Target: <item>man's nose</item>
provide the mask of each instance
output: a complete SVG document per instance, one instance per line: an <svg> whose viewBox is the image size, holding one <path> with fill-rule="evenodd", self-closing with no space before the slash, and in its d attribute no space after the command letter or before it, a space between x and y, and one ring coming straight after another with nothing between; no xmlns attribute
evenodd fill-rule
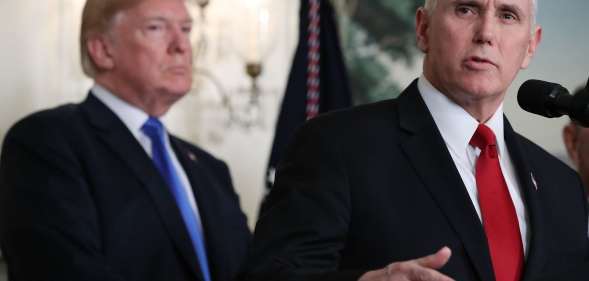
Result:
<svg viewBox="0 0 589 281"><path fill-rule="evenodd" d="M182 27L176 27L174 29L170 43L169 50L170 53L186 53L190 52L192 47L191 47L189 35L190 33L185 31Z"/></svg>
<svg viewBox="0 0 589 281"><path fill-rule="evenodd" d="M496 40L498 24L497 19L492 13L486 13L482 14L477 23L476 29L473 40L475 43L480 44L494 45Z"/></svg>

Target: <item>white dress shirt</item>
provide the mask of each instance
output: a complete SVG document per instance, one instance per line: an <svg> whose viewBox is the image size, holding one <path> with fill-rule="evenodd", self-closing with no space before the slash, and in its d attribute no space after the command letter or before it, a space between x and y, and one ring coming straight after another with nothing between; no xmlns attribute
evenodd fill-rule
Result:
<svg viewBox="0 0 589 281"><path fill-rule="evenodd" d="M462 108L432 86L430 82L422 75L418 81L418 89L438 128L469 195L479 217L482 222L475 175L475 164L481 149L473 147L469 143L479 124L477 120ZM485 124L495 133L501 170L505 179L517 216L523 245L524 255L527 255L528 235L527 231L529 221L523 199L522 193L504 138L503 103Z"/></svg>
<svg viewBox="0 0 589 281"><path fill-rule="evenodd" d="M116 96L103 87L97 84L95 84L91 89L92 94L107 106L126 126L149 156L152 157L152 147L150 138L141 130L142 126L148 120L149 115L140 109L130 104ZM171 146L168 134L166 130L165 144L165 148L170 156L173 165L179 177L189 200L190 206L195 213L198 220L201 225L200 229L202 230L202 225L199 212L191 186L187 176Z"/></svg>

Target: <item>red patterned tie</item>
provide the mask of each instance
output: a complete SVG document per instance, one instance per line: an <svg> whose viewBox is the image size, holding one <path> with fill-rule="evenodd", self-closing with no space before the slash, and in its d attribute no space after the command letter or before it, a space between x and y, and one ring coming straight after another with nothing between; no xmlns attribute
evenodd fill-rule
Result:
<svg viewBox="0 0 589 281"><path fill-rule="evenodd" d="M470 141L470 145L479 148L481 152L476 162L476 183L483 224L487 238L496 281L516 281L520 280L524 262L523 249L516 212L500 167L495 136L491 129L481 123Z"/></svg>

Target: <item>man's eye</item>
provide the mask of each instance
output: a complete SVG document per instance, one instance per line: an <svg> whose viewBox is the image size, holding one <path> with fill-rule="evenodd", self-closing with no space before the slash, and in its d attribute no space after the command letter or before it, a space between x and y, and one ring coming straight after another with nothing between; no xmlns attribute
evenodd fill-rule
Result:
<svg viewBox="0 0 589 281"><path fill-rule="evenodd" d="M164 28L160 25L148 25L147 28L147 30L152 31L162 30Z"/></svg>
<svg viewBox="0 0 589 281"><path fill-rule="evenodd" d="M181 29L183 33L187 33L187 34L191 33L192 27L193 26L183 26Z"/></svg>
<svg viewBox="0 0 589 281"><path fill-rule="evenodd" d="M164 23L156 22L151 22L146 24L145 29L149 32L160 32L165 30L166 29L166 25Z"/></svg>
<svg viewBox="0 0 589 281"><path fill-rule="evenodd" d="M456 8L456 12L461 15L465 15L474 14L475 12L471 7L465 6L460 6Z"/></svg>
<svg viewBox="0 0 589 281"><path fill-rule="evenodd" d="M517 16L511 13L503 13L501 16L502 19L508 21L516 21L518 19Z"/></svg>

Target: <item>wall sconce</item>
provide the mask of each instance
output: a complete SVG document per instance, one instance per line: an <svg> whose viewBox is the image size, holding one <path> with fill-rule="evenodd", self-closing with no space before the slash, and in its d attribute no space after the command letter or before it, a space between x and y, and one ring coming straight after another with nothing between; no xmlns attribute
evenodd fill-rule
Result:
<svg viewBox="0 0 589 281"><path fill-rule="evenodd" d="M196 42L194 48L194 57L198 63L206 54L207 47L206 24L206 7L210 4L210 0L191 0L194 2L188 2L197 6L199 11L199 17L198 21L199 27L197 30L197 37Z"/></svg>
<svg viewBox="0 0 589 281"><path fill-rule="evenodd" d="M205 10L208 5L210 1L211 0L195 0L197 5L199 6L200 10L200 14L201 22L205 22L206 14L205 15Z"/></svg>
<svg viewBox="0 0 589 281"><path fill-rule="evenodd" d="M233 47L244 64L245 73L251 81L250 88L245 91L248 97L248 101L244 103L238 111L242 112L240 119L242 126L248 127L257 126L263 126L263 110L260 99L263 94L263 90L260 86L258 80L264 70L264 62L270 53L272 45L271 39L271 20L268 0L244 0L245 8L241 18L236 24L233 35L235 43Z"/></svg>
<svg viewBox="0 0 589 281"><path fill-rule="evenodd" d="M222 83L222 79L218 79L213 72L206 68L204 62L208 56L207 51L208 46L206 29L210 23L206 21L205 14L206 8L210 6L210 0L192 0L188 2L194 10L198 9L200 13L199 25L196 29L197 33L194 38L195 81L206 81L210 85L214 85L215 91L221 95L221 105L228 115L227 127L236 125L243 128L264 127L264 112L260 98L266 93L259 83L259 77L264 73L264 62L272 50L272 22L270 10L272 0L242 0L239 4L241 9L238 15L228 19L227 26L218 27L227 31L229 39L226 43L231 43L227 46L223 46L236 54L243 66L244 75L248 77L250 82L248 87L227 91L228 87Z"/></svg>

